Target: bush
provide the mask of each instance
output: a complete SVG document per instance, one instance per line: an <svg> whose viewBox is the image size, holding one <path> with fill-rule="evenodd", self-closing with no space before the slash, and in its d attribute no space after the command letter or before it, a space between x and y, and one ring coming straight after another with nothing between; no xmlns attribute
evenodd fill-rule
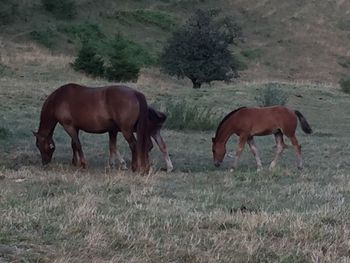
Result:
<svg viewBox="0 0 350 263"><path fill-rule="evenodd" d="M77 57L72 65L75 70L79 70L94 76L100 76L108 79L112 81L132 81L137 80L140 69L143 66L149 65L154 63L154 60L145 49L135 43L123 38L121 35L117 35L112 41L106 41L105 39L90 37L88 41L84 36L88 36L91 32L95 32L94 36L100 35L100 31L91 30L85 31L85 29L76 31L82 40L82 47Z"/></svg>
<svg viewBox="0 0 350 263"><path fill-rule="evenodd" d="M172 102L168 101L165 105L158 106L167 116L167 118L165 123L165 127L169 129L182 130L214 130L220 121L214 113L209 109L207 109L186 101L182 100L183 101Z"/></svg>
<svg viewBox="0 0 350 263"><path fill-rule="evenodd" d="M37 42L42 45L48 48L51 48L54 44L54 38L56 35L52 29L49 28L45 30L39 30L41 31L34 30L30 32L30 37Z"/></svg>
<svg viewBox="0 0 350 263"><path fill-rule="evenodd" d="M255 99L258 105L262 107L280 105L285 105L287 102L288 98L288 94L285 90L284 92L282 85L280 84L275 83L271 83L266 85L258 91L258 93L256 97L255 95Z"/></svg>
<svg viewBox="0 0 350 263"><path fill-rule="evenodd" d="M77 14L77 8L75 3L74 0L42 0L42 4L44 8L44 9L53 14L56 18L61 19L70 19L74 18Z"/></svg>
<svg viewBox="0 0 350 263"><path fill-rule="evenodd" d="M137 49L135 45L130 45L131 42L119 35L111 42L108 54L109 65L106 68L105 72L105 76L110 80L125 81L132 81L137 80L138 76L142 63L139 59L142 52L141 50Z"/></svg>
<svg viewBox="0 0 350 263"><path fill-rule="evenodd" d="M350 94L350 77L346 77L348 78L344 78L339 81L340 86L342 91L348 94Z"/></svg>
<svg viewBox="0 0 350 263"><path fill-rule="evenodd" d="M72 65L74 69L78 71L82 71L86 73L96 77L99 76L103 76L104 72L104 66L103 59L98 55L95 47L90 43L86 41L84 41L80 50L75 60Z"/></svg>

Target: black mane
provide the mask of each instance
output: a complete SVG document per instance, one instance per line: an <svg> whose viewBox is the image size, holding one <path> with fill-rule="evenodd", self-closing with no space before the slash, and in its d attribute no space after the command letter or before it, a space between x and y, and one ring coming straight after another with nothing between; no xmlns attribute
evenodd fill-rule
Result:
<svg viewBox="0 0 350 263"><path fill-rule="evenodd" d="M215 134L215 139L217 136L218 132L225 121L234 114L240 110L247 107L244 106L239 108L238 108L232 111L225 116L222 120L218 126L218 127Z"/></svg>

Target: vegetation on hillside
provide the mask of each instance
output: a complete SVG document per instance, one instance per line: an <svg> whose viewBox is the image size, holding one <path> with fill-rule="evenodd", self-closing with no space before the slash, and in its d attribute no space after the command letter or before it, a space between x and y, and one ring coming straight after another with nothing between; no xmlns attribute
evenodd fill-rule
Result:
<svg viewBox="0 0 350 263"><path fill-rule="evenodd" d="M162 68L165 72L180 78L188 77L192 82L193 88L197 89L201 87L202 83L209 83L215 80L223 80L227 81L234 77L237 77L237 66L238 64L229 47L229 45L235 42L240 36L240 28L234 22L226 23L224 22L229 21L228 17L220 21L216 21L218 13L214 11L209 11L197 10L184 26L175 31L165 47L160 59L160 63Z"/></svg>

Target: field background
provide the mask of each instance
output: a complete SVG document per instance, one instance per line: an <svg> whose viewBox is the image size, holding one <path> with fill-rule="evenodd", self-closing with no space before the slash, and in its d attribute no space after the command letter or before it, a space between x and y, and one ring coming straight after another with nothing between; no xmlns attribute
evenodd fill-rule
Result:
<svg viewBox="0 0 350 263"><path fill-rule="evenodd" d="M111 84L103 80L89 78L73 71L70 66L76 51L76 46L67 42L64 35L57 35L57 46L46 48L30 39L27 32L44 29L48 26L54 28L60 23L38 8L40 1L18 1L19 13L12 23L1 26L0 127L0 262L343 262L350 262L350 180L349 169L350 97L340 91L337 81L348 72L347 61L349 46L347 16L350 9L347 1L258 1L152 1L151 5L145 1L104 1L98 4L92 1L77 1L83 11L72 23L80 23L88 19L97 22L106 33L123 32L131 39L148 47L157 55L169 33L158 27L133 21L128 23L103 18L112 9L130 11L142 8L166 12L178 22L183 21L196 6L209 7L222 7L225 12L239 16L247 42L237 47L236 53L254 49L256 56L243 58L249 68L241 73L241 79L234 83L215 82L197 91L191 89L190 82L167 77L156 68L143 69L137 83L126 83L144 93L150 103L161 104L169 100L182 101L212 110L220 118L238 106L256 106L254 98L261 87L270 82L278 82L289 95L287 106L303 112L315 132L308 137L298 129L297 135L302 146L305 168L302 172L296 169L294 152L290 146L283 154L275 171L270 172L267 168L275 153L273 136L256 138L265 170L257 175L254 160L246 146L237 170L233 173L228 172L232 159L229 154L220 168L213 167L211 152L211 138L216 131L183 131L164 129L162 134L168 146L175 169L170 175L160 170L165 165L157 148L152 151L153 173L149 176L141 177L131 173L108 168L108 135L80 134L89 167L83 170L72 167L70 141L61 127L57 127L54 137L57 147L53 161L48 167L42 168L31 130L37 130L41 106L47 95L59 86L71 81L92 86ZM118 147L129 163L130 151L120 135ZM236 139L232 138L227 146L230 154L234 148Z"/></svg>

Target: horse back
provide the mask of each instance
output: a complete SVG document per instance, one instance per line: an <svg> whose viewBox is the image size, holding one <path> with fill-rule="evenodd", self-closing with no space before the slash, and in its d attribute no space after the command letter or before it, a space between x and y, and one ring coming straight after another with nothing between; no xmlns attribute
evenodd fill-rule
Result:
<svg viewBox="0 0 350 263"><path fill-rule="evenodd" d="M138 118L139 110L139 106L137 98L133 89L123 86L111 86L94 88L82 86L77 84L68 84L61 87L54 92L55 99L54 110L57 120L62 124L71 125L77 128L88 132L101 133L118 127L120 129L125 127L129 128L134 126Z"/></svg>
<svg viewBox="0 0 350 263"><path fill-rule="evenodd" d="M248 132L249 129L251 137L255 135L259 136L271 134L281 131L286 134L294 133L297 126L297 119L295 113L291 110L285 107L281 106L271 106L273 107L250 108L244 108L238 112L236 116L236 125Z"/></svg>

